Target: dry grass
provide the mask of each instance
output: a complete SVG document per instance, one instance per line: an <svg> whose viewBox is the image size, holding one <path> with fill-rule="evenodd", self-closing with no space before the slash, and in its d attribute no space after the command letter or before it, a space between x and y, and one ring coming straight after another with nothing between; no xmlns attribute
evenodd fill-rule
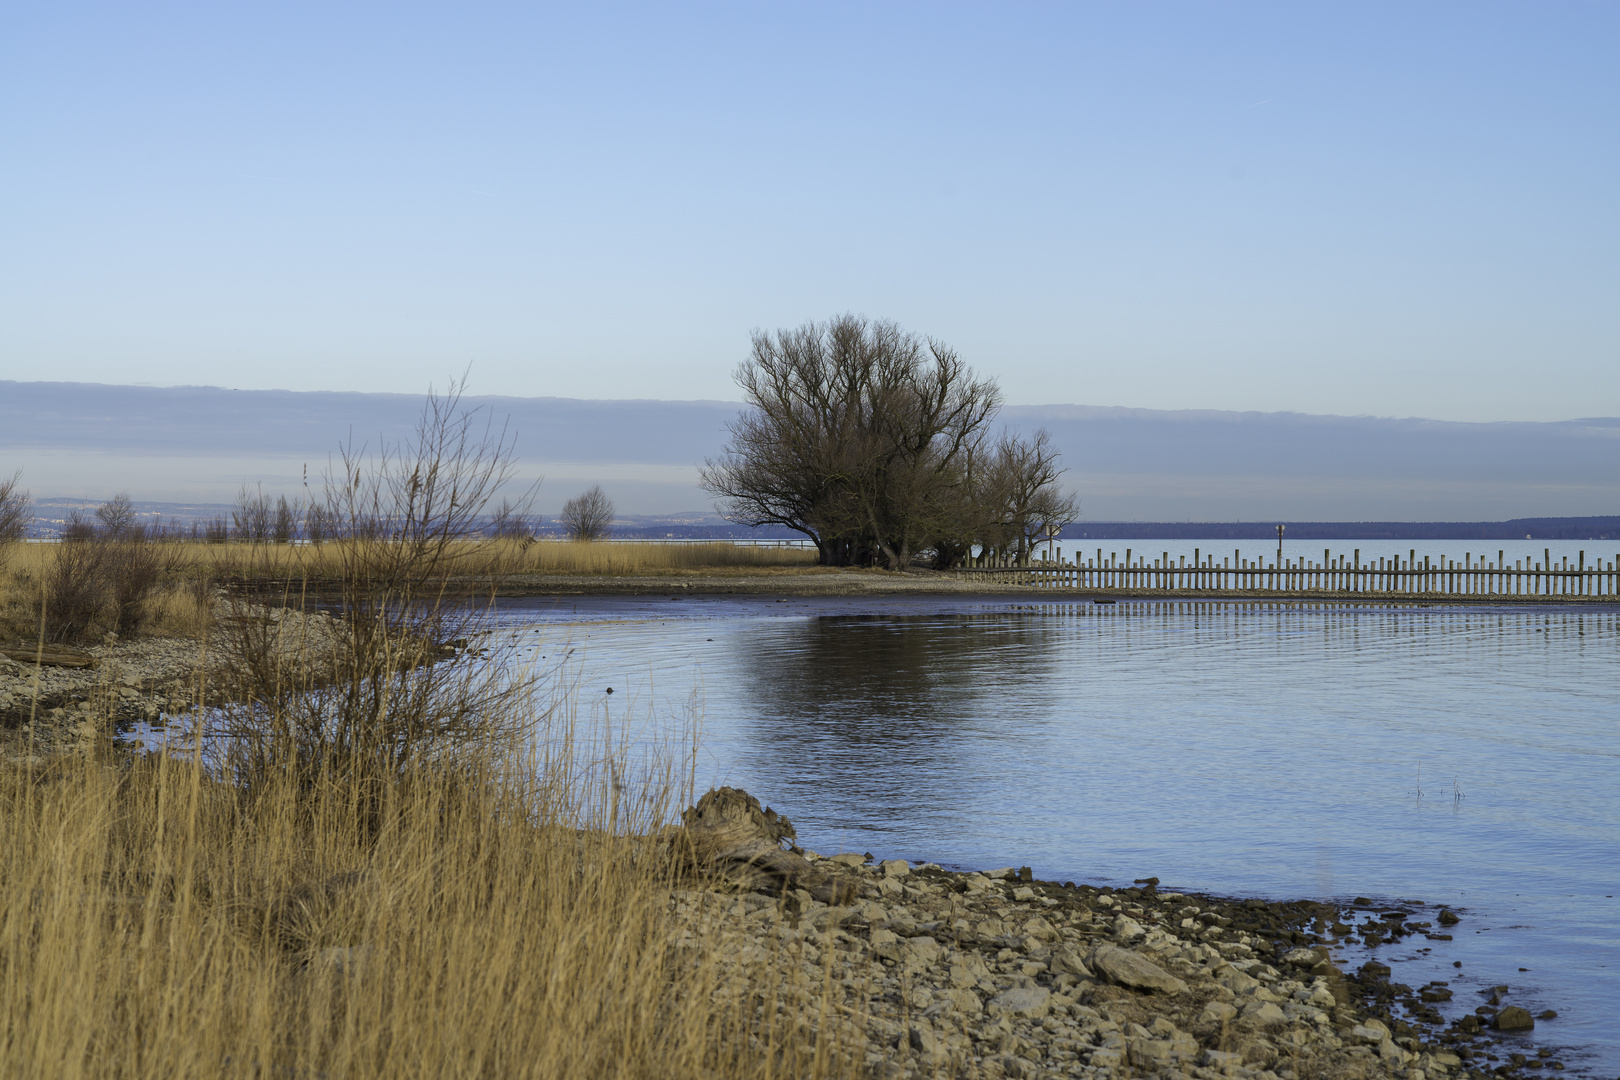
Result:
<svg viewBox="0 0 1620 1080"><path fill-rule="evenodd" d="M383 825L356 826L355 794L340 783L319 789L226 787L183 757L151 755L124 769L81 758L0 766L0 1058L14 1076L172 1080L191 1077L685 1078L841 1075L785 1024L777 1032L757 1020L753 988L726 977L720 943L672 950L671 877L655 846L627 835L653 827L669 809L673 786L655 769L609 810L594 798L601 756L557 749L571 740L555 731L539 741L550 755L478 770L413 772L388 790Z"/></svg>
<svg viewBox="0 0 1620 1080"><path fill-rule="evenodd" d="M659 543L484 540L458 542L454 547L455 572L473 581L487 581L511 575L635 576L708 571L776 573L814 568L815 553L804 549L737 545L723 542L667 544ZM228 581L293 586L329 583L343 576L347 543L337 541L311 545L151 543L160 571L155 588L146 601L142 633L198 637L210 628L208 598L211 586ZM0 637L32 636L37 630L37 615L42 589L47 589L61 548L55 544L9 544L8 559L0 574Z"/></svg>

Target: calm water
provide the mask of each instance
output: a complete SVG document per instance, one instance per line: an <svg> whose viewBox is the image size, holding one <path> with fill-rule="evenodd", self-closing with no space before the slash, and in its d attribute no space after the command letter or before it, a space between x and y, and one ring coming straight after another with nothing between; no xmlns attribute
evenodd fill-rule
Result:
<svg viewBox="0 0 1620 1080"><path fill-rule="evenodd" d="M1465 916L1454 941L1380 949L1405 983L1448 978L1457 992L1452 1015L1480 1004L1475 988L1509 983L1512 1002L1561 1014L1538 1025L1533 1044L1556 1047L1576 1075L1620 1074L1620 612L1598 608L1473 608L1141 602L1107 605L999 600L765 601L660 598L506 602L500 618L524 640L521 653L556 657L566 642L584 702L647 735L677 726L695 699L702 716L699 782L741 785L795 820L802 843L824 852L842 849L976 867L1032 864L1040 877L1117 884L1154 874L1169 888L1272 897L1411 899L1454 905Z"/></svg>

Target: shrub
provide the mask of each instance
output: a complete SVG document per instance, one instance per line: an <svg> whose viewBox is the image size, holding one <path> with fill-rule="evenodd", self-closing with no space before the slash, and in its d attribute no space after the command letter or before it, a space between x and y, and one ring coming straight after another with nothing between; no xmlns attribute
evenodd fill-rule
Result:
<svg viewBox="0 0 1620 1080"><path fill-rule="evenodd" d="M0 571L3 571L7 558L9 545L24 538L32 518L30 493L19 487L21 473L19 469L9 478L0 482Z"/></svg>

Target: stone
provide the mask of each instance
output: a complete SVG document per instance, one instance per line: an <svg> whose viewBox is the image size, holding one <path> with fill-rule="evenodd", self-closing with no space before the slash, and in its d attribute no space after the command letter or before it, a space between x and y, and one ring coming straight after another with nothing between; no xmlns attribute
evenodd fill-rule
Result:
<svg viewBox="0 0 1620 1080"><path fill-rule="evenodd" d="M1519 1006L1506 1006L1496 1016L1492 1025L1499 1031L1517 1031L1532 1030L1535 1025L1534 1017L1525 1009Z"/></svg>
<svg viewBox="0 0 1620 1080"><path fill-rule="evenodd" d="M1229 1073L1241 1068L1243 1063L1242 1054L1238 1053L1213 1049L1205 1049L1200 1057L1199 1062L1201 1066L1225 1073Z"/></svg>
<svg viewBox="0 0 1620 1080"><path fill-rule="evenodd" d="M1217 1001L1210 1001L1204 1008L1200 1016L1200 1021L1207 1023L1220 1023L1229 1021L1237 1015L1238 1009L1233 1005L1227 1002Z"/></svg>
<svg viewBox="0 0 1620 1080"><path fill-rule="evenodd" d="M860 867L864 865L866 860L862 855L849 853L841 853L830 857L828 861L847 867Z"/></svg>
<svg viewBox="0 0 1620 1080"><path fill-rule="evenodd" d="M1035 895L1034 890L1027 886L1020 886L1013 891L1013 900L1020 902L1024 902L1033 899Z"/></svg>
<svg viewBox="0 0 1620 1080"><path fill-rule="evenodd" d="M1460 921L1460 917L1448 909L1442 909L1438 916L1438 920L1441 925L1446 926L1456 925Z"/></svg>
<svg viewBox="0 0 1620 1080"><path fill-rule="evenodd" d="M904 860L887 860L880 863L880 868L885 878L898 878L906 876L911 872L910 864Z"/></svg>
<svg viewBox="0 0 1620 1080"><path fill-rule="evenodd" d="M1096 978L1085 964L1078 951L1069 945L1060 945L1053 950L1047 961L1049 969L1054 972L1070 974L1082 979L1091 979Z"/></svg>
<svg viewBox="0 0 1620 1080"><path fill-rule="evenodd" d="M1313 967L1321 958L1314 950L1304 947L1297 947L1283 954L1280 958L1283 962L1303 967Z"/></svg>
<svg viewBox="0 0 1620 1080"><path fill-rule="evenodd" d="M1116 939L1127 943L1137 941L1145 937L1146 932L1142 926L1134 920L1123 914L1116 917L1113 926L1113 933Z"/></svg>
<svg viewBox="0 0 1620 1080"><path fill-rule="evenodd" d="M991 1015L1009 1015L1036 1019L1046 1016L1049 1010L1051 994L1046 988L1037 986L1013 987L998 994L987 1003L986 1008Z"/></svg>
<svg viewBox="0 0 1620 1080"><path fill-rule="evenodd" d="M936 1060L943 1055L943 1048L937 1035L931 1027L922 1025L911 1025L908 1040L911 1049L929 1060Z"/></svg>
<svg viewBox="0 0 1620 1080"><path fill-rule="evenodd" d="M904 951L908 967L926 968L938 961L943 951L942 945L932 937L920 936L906 940Z"/></svg>
<svg viewBox="0 0 1620 1080"><path fill-rule="evenodd" d="M1086 966L1107 982L1133 989L1175 994L1187 992L1187 985L1156 964L1132 951L1104 943L1097 946L1086 959Z"/></svg>
<svg viewBox="0 0 1620 1080"><path fill-rule="evenodd" d="M1286 1023L1288 1017L1277 1004L1270 1002L1254 1001L1245 1006L1242 1011L1242 1018L1259 1026L1270 1027Z"/></svg>

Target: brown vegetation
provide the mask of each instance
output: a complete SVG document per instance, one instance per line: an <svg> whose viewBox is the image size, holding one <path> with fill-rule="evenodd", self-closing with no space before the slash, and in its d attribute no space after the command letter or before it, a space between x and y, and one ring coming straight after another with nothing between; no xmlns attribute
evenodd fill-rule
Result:
<svg viewBox="0 0 1620 1080"><path fill-rule="evenodd" d="M720 458L706 463L699 480L731 519L751 525L776 524L797 530L814 542L823 565L884 565L893 571L908 568L915 554L932 551L936 569L958 566L976 546L985 553L1027 558L1030 538L1074 520L1077 504L1057 488L1057 455L1043 432L1030 441L1009 433L993 439L990 428L1002 400L994 381L980 378L946 345L905 332L893 323L846 315L818 324L754 336L752 354L735 374L748 406L729 427L731 439Z"/></svg>

